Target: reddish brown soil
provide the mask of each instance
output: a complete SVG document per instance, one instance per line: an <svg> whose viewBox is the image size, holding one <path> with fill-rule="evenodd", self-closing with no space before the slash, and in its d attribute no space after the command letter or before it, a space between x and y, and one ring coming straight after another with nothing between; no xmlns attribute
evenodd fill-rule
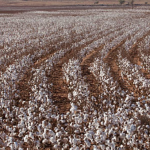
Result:
<svg viewBox="0 0 150 150"><path fill-rule="evenodd" d="M91 73L89 68L91 63L92 63L97 55L98 51L100 51L103 47L103 45L93 50L90 54L85 57L81 63L82 75L84 79L85 77L85 82L88 83L88 88L90 92L90 99L93 95L96 99L95 106L98 107L98 105L100 102L99 96L102 91L100 84L98 82L93 74L94 73Z"/></svg>
<svg viewBox="0 0 150 150"><path fill-rule="evenodd" d="M82 45L81 46L66 53L64 57L58 62L59 63L55 65L53 70L52 71L50 75L48 75L49 79L48 83L53 83L52 93L53 93L52 99L54 100L54 104L59 107L58 108L58 109L60 113L67 113L65 112L69 111L70 107L70 102L68 98L68 92L69 92L67 87L69 86L67 84L65 80L64 82L63 75L62 66L64 63L68 63L69 59L75 58L77 57L77 53L83 48L86 47L86 46L94 41L94 39Z"/></svg>
<svg viewBox="0 0 150 150"><path fill-rule="evenodd" d="M117 80L119 84L122 89L127 89L131 92L134 92L134 96L137 97L140 95L140 91L137 90L137 89L133 83L133 81L130 81L126 78L128 77L121 78L121 68L120 70L117 64L117 56L118 52L122 45L125 41L126 40L124 40L115 47L112 49L110 51L104 59L105 62L107 62L111 69L112 77L113 75L114 80ZM150 32L147 32L145 35L138 40L137 41L132 47L129 52L128 57L129 61L134 64L138 64L137 65L141 64L139 60L138 51L137 53L138 43L141 41L148 35L150 34ZM143 69L141 69L141 72L143 72L146 78L149 78L149 75L147 71Z"/></svg>
<svg viewBox="0 0 150 150"><path fill-rule="evenodd" d="M137 41L132 47L129 52L130 60L133 64L138 64L136 65L142 66L141 59L140 61L140 56L138 50L138 46L139 42L141 42L146 36L150 34L150 30L149 32L147 32L144 36L137 40ZM143 69L141 69L141 72L144 74L145 78L150 79L150 75L147 70Z"/></svg>

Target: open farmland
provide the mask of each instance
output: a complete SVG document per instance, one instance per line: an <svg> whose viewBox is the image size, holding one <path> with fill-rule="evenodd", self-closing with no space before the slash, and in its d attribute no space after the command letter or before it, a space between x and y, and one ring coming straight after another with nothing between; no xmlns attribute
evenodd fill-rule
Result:
<svg viewBox="0 0 150 150"><path fill-rule="evenodd" d="M49 11L37 11L9 14L0 14L0 148L4 148L14 150L23 150L28 148L32 150L44 149L57 150L118 150L150 150L150 10L134 9L119 10L115 9L88 9L86 10L62 10L47 12Z"/></svg>

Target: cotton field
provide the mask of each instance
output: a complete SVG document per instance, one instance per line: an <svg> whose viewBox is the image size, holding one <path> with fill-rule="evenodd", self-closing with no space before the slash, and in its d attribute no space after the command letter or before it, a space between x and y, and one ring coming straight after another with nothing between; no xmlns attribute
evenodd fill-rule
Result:
<svg viewBox="0 0 150 150"><path fill-rule="evenodd" d="M127 9L98 9L76 10L41 11L37 11L9 14L0 14L0 149L5 150L40 150L44 149L49 150L144 150L150 150L150 10L139 9Z"/></svg>

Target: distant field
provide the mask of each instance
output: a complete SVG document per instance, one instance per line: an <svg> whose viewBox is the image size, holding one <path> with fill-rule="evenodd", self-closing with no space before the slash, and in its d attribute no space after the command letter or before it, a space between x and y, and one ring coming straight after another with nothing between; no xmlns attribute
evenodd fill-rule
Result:
<svg viewBox="0 0 150 150"><path fill-rule="evenodd" d="M95 3L98 2L96 5L99 4L110 5L114 5L119 4L118 0L80 0L82 1L78 0L71 0L73 1L65 0L60 0L54 1L56 0L48 1L43 1L37 0L39 1L23 0L0 0L0 6L43 6L58 5L95 5ZM135 4L145 4L146 1L149 5L150 4L150 0L135 0ZM125 4L126 4L130 1L128 0Z"/></svg>

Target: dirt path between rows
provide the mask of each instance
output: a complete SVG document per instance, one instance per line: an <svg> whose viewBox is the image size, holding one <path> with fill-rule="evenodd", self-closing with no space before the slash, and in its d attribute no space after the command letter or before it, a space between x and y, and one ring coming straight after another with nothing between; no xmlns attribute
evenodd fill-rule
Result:
<svg viewBox="0 0 150 150"><path fill-rule="evenodd" d="M60 60L54 67L50 75L48 76L49 80L48 82L51 83L53 83L52 94L53 92L52 96L53 102L54 100L54 105L56 105L57 106L60 113L65 113L70 110L70 100L68 99L68 95L69 91L68 90L68 86L66 82L63 78L64 75L63 74L62 67L65 62L67 64L69 61L69 59L76 58L79 51L88 45L92 43L95 39L92 39L92 40L86 43L81 46L80 46L75 49L73 49L65 54L65 56L61 59Z"/></svg>
<svg viewBox="0 0 150 150"><path fill-rule="evenodd" d="M89 70L90 65L94 60L97 55L97 54L101 49L102 51L102 49L104 45L101 45L101 46L95 49L82 60L81 65L82 75L85 81L88 85L88 88L90 92L90 96L91 100L93 96L97 99L96 100L94 103L97 108L98 106L98 105L100 102L99 96L102 91L101 86L98 82L93 74L92 72L91 74L90 68Z"/></svg>
<svg viewBox="0 0 150 150"><path fill-rule="evenodd" d="M136 64L142 67L143 67L142 64L142 60L141 62L140 56L138 50L138 45L146 36L150 35L150 31L148 31L144 36L137 40L137 41L132 47L129 51L129 54L131 63ZM150 79L150 75L147 70L146 70L142 68L141 71L144 75L146 79Z"/></svg>
<svg viewBox="0 0 150 150"><path fill-rule="evenodd" d="M121 68L118 67L117 62L117 57L119 49L121 49L122 46L125 42L125 40L124 40L120 42L117 46L110 50L110 51L106 57L105 56L104 61L110 66L110 70L115 81L116 80L118 82L120 87L125 90L129 90L130 94L132 92L134 92L134 96L136 97L139 96L137 91L134 89L136 89L134 85L130 83L126 77L123 77L122 79L121 72L122 71Z"/></svg>
<svg viewBox="0 0 150 150"><path fill-rule="evenodd" d="M121 49L122 45L124 44L125 40L122 40L124 41L120 42L117 46L110 50L110 51L104 59L104 63L105 62L110 66L111 70L110 70L115 81L116 80L117 80L121 88L124 89L129 90L129 91L134 93L134 97L136 98L140 96L140 92L137 89L133 83L133 81L129 81L125 75L122 79L121 74L121 70L122 72L121 68L118 67L117 62L117 57L119 49ZM143 40L146 36L150 34L150 32L148 32L138 40L137 41L132 47L129 51L129 53L128 58L130 62L134 64L138 64L139 66L139 61L137 61L138 55L137 56L137 51L138 43ZM145 74L147 78L148 77L150 76L144 72L141 68L141 72L145 73Z"/></svg>

